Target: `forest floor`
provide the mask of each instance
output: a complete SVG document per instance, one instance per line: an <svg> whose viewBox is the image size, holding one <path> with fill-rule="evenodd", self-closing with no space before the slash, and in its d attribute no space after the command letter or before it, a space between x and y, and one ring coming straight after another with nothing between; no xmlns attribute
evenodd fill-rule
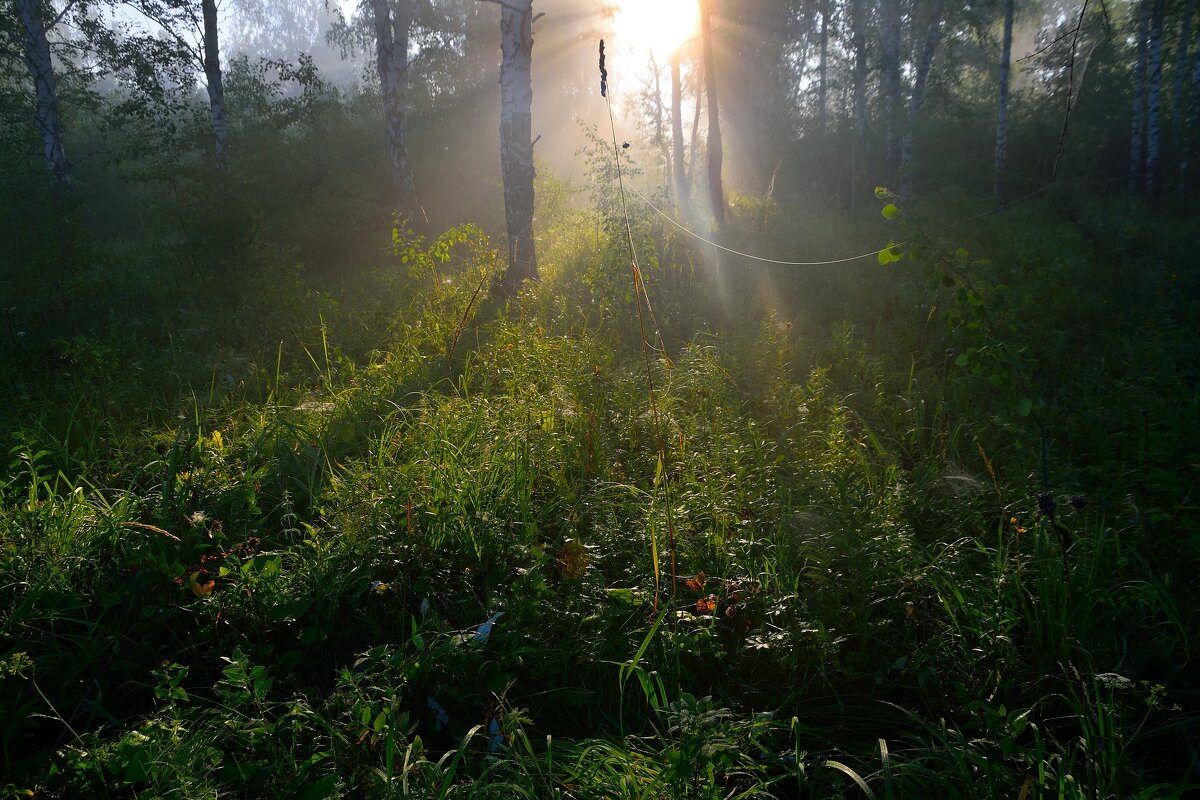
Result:
<svg viewBox="0 0 1200 800"><path fill-rule="evenodd" d="M632 221L650 306L631 277L620 220L562 203L539 212L542 282L507 303L486 297L500 264L491 243L469 226L424 241L398 231L388 254L335 273L303 267L294 254L246 249L200 269L185 244L59 235L57 249L19 267L0 342L0 795L18 797L526 797L535 798L948 797L1180 798L1200 786L1199 622L1200 280L1190 216L1062 188L939 238L948 218L980 203L946 196L864 228L841 227L742 197L726 243L776 257L867 250L845 242L904 240L900 261L792 271L712 256L645 217Z"/></svg>

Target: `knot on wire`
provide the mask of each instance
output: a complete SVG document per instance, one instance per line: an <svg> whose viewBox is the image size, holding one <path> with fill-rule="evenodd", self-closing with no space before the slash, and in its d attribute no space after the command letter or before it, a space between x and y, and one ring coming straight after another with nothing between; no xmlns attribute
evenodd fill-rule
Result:
<svg viewBox="0 0 1200 800"><path fill-rule="evenodd" d="M605 44L602 38L599 43L599 61L600 83L600 92L602 97L607 97L608 83L608 73L606 67Z"/></svg>

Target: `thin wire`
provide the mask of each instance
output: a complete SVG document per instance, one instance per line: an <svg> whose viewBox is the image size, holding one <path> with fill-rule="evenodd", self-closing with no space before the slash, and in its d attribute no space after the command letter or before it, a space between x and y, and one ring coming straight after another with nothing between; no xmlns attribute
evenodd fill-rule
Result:
<svg viewBox="0 0 1200 800"><path fill-rule="evenodd" d="M860 255L837 259L821 261L788 261L766 258L746 253L723 246L708 239L683 225L655 205L632 185L627 188L655 212L680 230L698 240L721 250L755 261L786 266L821 266L841 264L876 256L885 251L905 245L906 241L892 243L881 249ZM1052 181L1027 194L988 210L945 226L950 228L957 227L1008 209L1016 204L1040 194L1053 186Z"/></svg>
<svg viewBox="0 0 1200 800"><path fill-rule="evenodd" d="M766 258L742 252L719 244L697 233L678 222L655 205L633 186L628 186L629 190L640 198L646 205L673 225L694 238L720 250L749 259L761 262L787 266L819 266L839 264L876 256L885 251L904 244L903 242L891 244L883 248L859 255L839 259L820 261L788 261Z"/></svg>

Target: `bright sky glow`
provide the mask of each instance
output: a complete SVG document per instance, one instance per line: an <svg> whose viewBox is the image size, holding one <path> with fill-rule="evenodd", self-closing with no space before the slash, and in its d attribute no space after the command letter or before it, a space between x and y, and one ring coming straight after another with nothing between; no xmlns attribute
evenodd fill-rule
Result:
<svg viewBox="0 0 1200 800"><path fill-rule="evenodd" d="M685 42L698 34L699 26L699 0L619 0L614 19L614 37L616 45L629 53L638 61L648 59L652 51L659 64L665 63L671 54Z"/></svg>

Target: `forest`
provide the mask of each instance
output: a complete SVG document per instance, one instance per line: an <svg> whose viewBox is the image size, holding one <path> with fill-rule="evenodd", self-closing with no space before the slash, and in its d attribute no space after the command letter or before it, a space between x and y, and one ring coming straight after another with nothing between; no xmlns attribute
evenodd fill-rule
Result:
<svg viewBox="0 0 1200 800"><path fill-rule="evenodd" d="M1200 792L1200 343L1200 203L1200 2L1192 0L458 0L4 0L0 5L0 798L519 798L665 800L977 798L1171 800Z"/></svg>

